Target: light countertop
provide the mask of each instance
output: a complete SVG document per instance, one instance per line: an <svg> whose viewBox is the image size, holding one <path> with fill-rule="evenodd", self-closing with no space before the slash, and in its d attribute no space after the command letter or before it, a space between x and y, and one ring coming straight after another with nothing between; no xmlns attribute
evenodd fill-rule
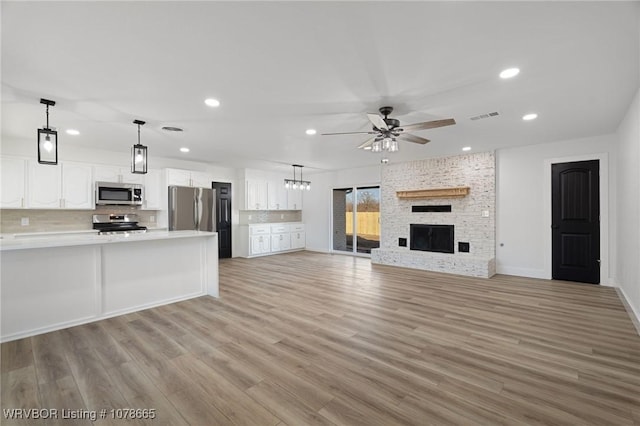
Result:
<svg viewBox="0 0 640 426"><path fill-rule="evenodd" d="M139 233L111 235L98 235L97 231L92 231L75 232L53 233L15 234L3 234L0 240L0 251L45 248L86 245L93 245L145 241L162 240L179 238L210 237L217 235L217 232L194 231L180 231L152 230L145 233Z"/></svg>

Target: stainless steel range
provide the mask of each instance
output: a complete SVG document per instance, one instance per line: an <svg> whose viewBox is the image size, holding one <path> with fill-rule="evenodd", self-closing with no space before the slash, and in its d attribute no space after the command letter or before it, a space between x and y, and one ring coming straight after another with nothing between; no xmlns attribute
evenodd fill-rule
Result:
<svg viewBox="0 0 640 426"><path fill-rule="evenodd" d="M147 227L138 225L138 219L136 214L97 214L93 216L93 229L100 230L99 235L113 235L131 233L143 233L147 231Z"/></svg>

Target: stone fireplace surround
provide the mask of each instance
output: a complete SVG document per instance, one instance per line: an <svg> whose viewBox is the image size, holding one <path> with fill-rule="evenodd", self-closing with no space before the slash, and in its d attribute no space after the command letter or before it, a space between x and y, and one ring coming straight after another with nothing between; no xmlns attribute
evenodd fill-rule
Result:
<svg viewBox="0 0 640 426"><path fill-rule="evenodd" d="M372 250L371 257L372 263L487 278L495 274L495 157L493 152L484 152L451 157L437 158L383 166L381 177L381 248ZM409 231L411 223L455 225L454 253L443 253L418 251L399 246L399 238L410 239ZM397 197L397 191L405 191L459 187L469 186L469 194L464 197L405 199ZM412 212L412 206L435 206L451 205L451 212ZM469 253L458 252L458 242L468 242L470 247Z"/></svg>

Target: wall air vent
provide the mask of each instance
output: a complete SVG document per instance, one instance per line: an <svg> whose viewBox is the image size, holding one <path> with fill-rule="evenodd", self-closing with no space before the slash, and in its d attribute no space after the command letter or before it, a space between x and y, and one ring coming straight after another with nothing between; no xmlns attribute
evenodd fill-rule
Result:
<svg viewBox="0 0 640 426"><path fill-rule="evenodd" d="M475 116L474 117L470 117L470 120L477 120L484 119L497 116L500 114L497 112L489 112L491 113L487 113Z"/></svg>

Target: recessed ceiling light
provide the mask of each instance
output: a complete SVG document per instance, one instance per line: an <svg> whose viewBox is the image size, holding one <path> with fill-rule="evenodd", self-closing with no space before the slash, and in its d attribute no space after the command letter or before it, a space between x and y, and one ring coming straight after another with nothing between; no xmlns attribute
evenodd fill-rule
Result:
<svg viewBox="0 0 640 426"><path fill-rule="evenodd" d="M464 147L463 146L462 151L470 151L471 149L471 147L467 146L468 147Z"/></svg>
<svg viewBox="0 0 640 426"><path fill-rule="evenodd" d="M181 146L180 151L184 153L188 153L190 150L190 149L186 147L182 147Z"/></svg>
<svg viewBox="0 0 640 426"><path fill-rule="evenodd" d="M522 118L523 120L528 121L536 119L539 116L535 113L531 113L524 115Z"/></svg>
<svg viewBox="0 0 640 426"><path fill-rule="evenodd" d="M213 98L209 98L204 101L206 105L210 106L211 107L216 107L220 106L220 102L216 99Z"/></svg>
<svg viewBox="0 0 640 426"><path fill-rule="evenodd" d="M502 78L505 79L506 79L514 77L519 74L520 70L517 68L509 68L504 70L498 75Z"/></svg>
<svg viewBox="0 0 640 426"><path fill-rule="evenodd" d="M81 133L78 130L74 129L67 129L66 132L67 134L72 135L78 135Z"/></svg>
<svg viewBox="0 0 640 426"><path fill-rule="evenodd" d="M182 132L183 130L182 128L171 126L165 126L161 128L163 130L171 132Z"/></svg>
<svg viewBox="0 0 640 426"><path fill-rule="evenodd" d="M318 132L314 129L307 129L305 133L308 135L314 135Z"/></svg>

